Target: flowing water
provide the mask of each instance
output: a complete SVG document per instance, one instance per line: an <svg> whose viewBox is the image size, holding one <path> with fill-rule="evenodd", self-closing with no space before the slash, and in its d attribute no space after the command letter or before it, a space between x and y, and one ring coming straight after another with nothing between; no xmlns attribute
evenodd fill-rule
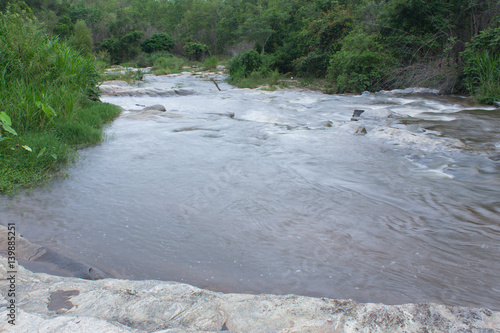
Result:
<svg viewBox="0 0 500 333"><path fill-rule="evenodd" d="M500 114L491 107L473 105L468 99L402 91L358 95L329 95L298 89L272 91L236 89L220 81L221 92L207 79L186 75L147 76L145 87L161 89L181 88L181 95L121 97L105 96L102 100L122 106L126 110L107 130L108 140L97 146L80 151L80 160L67 171L69 176L14 200L1 198L0 216L2 224L13 220L25 238L86 262L117 278L174 280L225 292L296 294L392 304L428 301L452 305L483 306L500 311ZM164 104L168 112L145 113L138 110L154 104ZM354 109L366 110L357 121L350 121Z"/></svg>

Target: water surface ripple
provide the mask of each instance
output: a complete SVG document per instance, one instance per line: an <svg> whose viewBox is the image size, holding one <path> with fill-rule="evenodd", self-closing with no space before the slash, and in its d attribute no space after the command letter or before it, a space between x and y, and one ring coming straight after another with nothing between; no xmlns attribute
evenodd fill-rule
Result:
<svg viewBox="0 0 500 333"><path fill-rule="evenodd" d="M96 266L112 276L121 278L174 280L220 291L233 292L296 294L392 304L427 301L453 305L482 306L500 311L500 119L492 108L475 106L467 99L432 95L385 92L358 96L328 95L297 89L270 91L237 89L221 82L221 92L208 80L185 75L147 77L146 87L191 89L195 94L164 97L103 97L104 101L120 105L126 110L107 130L108 139L103 144L80 151L81 159L68 170L69 177L12 200L3 197L0 213L3 225L12 220L26 238ZM161 103L168 111L160 115L139 113L142 107ZM354 109L365 109L358 122L350 121ZM366 127L367 135L354 135L359 125Z"/></svg>

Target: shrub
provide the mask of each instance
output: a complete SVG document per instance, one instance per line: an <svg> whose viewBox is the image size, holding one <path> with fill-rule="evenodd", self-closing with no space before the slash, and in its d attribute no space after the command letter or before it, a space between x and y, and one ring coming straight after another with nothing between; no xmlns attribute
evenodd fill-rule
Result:
<svg viewBox="0 0 500 333"><path fill-rule="evenodd" d="M158 74L167 74L177 72L179 72L185 64L185 60L180 58L171 56L172 57L161 57L155 60L153 66L153 73Z"/></svg>
<svg viewBox="0 0 500 333"><path fill-rule="evenodd" d="M253 50L249 50L231 59L229 66L229 71L232 78L235 79L246 77L253 72L260 69L263 63L261 55L257 51Z"/></svg>
<svg viewBox="0 0 500 333"><path fill-rule="evenodd" d="M369 35L363 32L352 31L345 39L341 50L333 54L331 58L328 70L328 77L337 84L338 92L361 92L365 90L376 90L381 88L381 81L385 73L390 67L390 56L384 52L382 46L378 41L376 35Z"/></svg>
<svg viewBox="0 0 500 333"><path fill-rule="evenodd" d="M204 44L199 43L195 43L189 42L191 43L186 43L184 47L183 48L184 54L191 60L196 61L200 61L204 58L210 55L210 52L208 46Z"/></svg>
<svg viewBox="0 0 500 333"><path fill-rule="evenodd" d="M467 43L467 49L462 53L465 63L464 70L465 80L465 84L468 90L479 102L483 103L492 104L496 101L500 101L500 28L484 30L474 37L470 43Z"/></svg>
<svg viewBox="0 0 500 333"><path fill-rule="evenodd" d="M66 44L60 42L56 37L52 37L45 34L37 22L28 18L15 14L8 13L0 16L0 110L6 110L20 132L31 129L42 128L52 121L54 115L45 111L52 109L57 117L71 118L79 107L88 99L98 100L98 90L97 85L100 78L95 59L81 54Z"/></svg>
<svg viewBox="0 0 500 333"><path fill-rule="evenodd" d="M217 67L218 61L216 57L214 56L213 56L209 58L203 63L203 65L205 68L206 69L215 69Z"/></svg>
<svg viewBox="0 0 500 333"><path fill-rule="evenodd" d="M172 38L165 33L156 33L144 41L141 45L142 50L147 53L151 53L161 51L171 51L174 46L174 42Z"/></svg>

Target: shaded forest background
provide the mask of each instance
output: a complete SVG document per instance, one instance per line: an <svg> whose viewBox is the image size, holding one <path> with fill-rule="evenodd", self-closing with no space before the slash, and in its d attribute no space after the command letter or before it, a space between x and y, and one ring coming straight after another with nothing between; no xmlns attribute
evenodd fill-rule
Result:
<svg viewBox="0 0 500 333"><path fill-rule="evenodd" d="M24 11L31 13L42 22L46 30L86 54L93 54L106 64L118 64L126 62L140 67L152 65L157 59L173 56L184 57L199 61L215 55L218 59L232 58L229 71L233 79L244 78L255 72L324 79L331 83L333 92L356 92L417 86L435 88L444 93L473 94L480 102L489 103L500 101L500 1L496 0L221 0L43 0L3 1L0 10Z"/></svg>

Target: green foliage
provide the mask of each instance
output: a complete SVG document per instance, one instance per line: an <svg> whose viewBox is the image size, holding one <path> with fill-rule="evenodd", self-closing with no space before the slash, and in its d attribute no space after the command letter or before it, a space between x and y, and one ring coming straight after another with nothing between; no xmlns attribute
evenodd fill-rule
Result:
<svg viewBox="0 0 500 333"><path fill-rule="evenodd" d="M200 61L211 54L210 53L208 46L204 44L198 43L194 43L190 42L185 44L183 48L184 54L191 60L196 61Z"/></svg>
<svg viewBox="0 0 500 333"><path fill-rule="evenodd" d="M35 21L13 14L3 14L0 21L0 74L2 78L0 82L0 109L9 110L9 114L18 124L18 131L22 132L31 129L42 128L52 120L47 111L51 109L61 117L72 117L79 106L89 99L98 99L97 85L99 80L99 75L93 58L80 55L79 52L60 42L56 38L47 36Z"/></svg>
<svg viewBox="0 0 500 333"><path fill-rule="evenodd" d="M152 73L157 74L165 74L176 73L181 72L183 67L187 65L186 61L184 59L172 56L170 57L161 57L155 60L152 71Z"/></svg>
<svg viewBox="0 0 500 333"><path fill-rule="evenodd" d="M32 152L22 149L13 149L3 150L0 156L0 192L10 194L14 194L20 187L31 187L49 180L52 173L57 172L61 169L74 158L74 151L50 133L32 132L24 134L17 139L19 144L23 144L32 148Z"/></svg>
<svg viewBox="0 0 500 333"><path fill-rule="evenodd" d="M6 13L0 15L0 110L7 110L0 112L0 192L11 193L24 186L33 186L40 182L48 180L53 173L59 170L72 160L75 146L95 144L102 139L101 127L120 112L118 107L90 101L97 98L97 86L99 78L95 60L68 46L57 38L46 35L36 21L18 14Z"/></svg>
<svg viewBox="0 0 500 333"><path fill-rule="evenodd" d="M220 58L231 57L253 49L262 54L264 65L257 71L277 70L286 75L323 79L328 71L332 54L340 52L346 37L352 30L362 31L367 36L373 36L381 48L369 52L379 54L377 61L389 55L391 59L384 74L390 75L385 82L384 89L402 85L429 84L444 91L458 88L460 92L466 92L464 78L472 77L466 68L466 75L460 76L463 64L460 53L464 51L466 43L482 31L498 27L500 14L500 2L496 0L262 0L188 0L165 1L151 0L100 1L30 0L25 5L23 1L10 0L12 10L19 12L29 9L46 23L46 28L84 52L88 49L88 38L76 31L79 20L84 21L91 33L101 60L114 64L131 61L140 66L151 66L160 56L153 56L157 50L167 50L175 56L184 56L200 62L212 54ZM370 86L379 73L381 63L373 66L374 73L368 74L370 69L366 68L352 75L343 74L339 81L344 88ZM168 32L171 39L161 33L144 40L141 32ZM468 59L473 59L484 51L477 49ZM379 85L370 89L378 89Z"/></svg>
<svg viewBox="0 0 500 333"><path fill-rule="evenodd" d="M466 86L470 93L475 96L478 101L482 103L492 104L496 101L500 101L500 28L484 30L472 39L471 43L467 43L467 49L462 53L465 63L464 69L465 81Z"/></svg>
<svg viewBox="0 0 500 333"><path fill-rule="evenodd" d="M353 91L354 92L361 92L365 90L376 90L381 88L381 81L390 65L390 57L383 52L383 47L378 41L377 37L358 31L352 31L345 39L344 44L341 50L332 55L328 72L329 78L336 83L339 92Z"/></svg>
<svg viewBox="0 0 500 333"><path fill-rule="evenodd" d="M307 28L300 31L297 36L298 44L301 49L302 56L298 56L292 63L295 72L301 75L320 77L324 77L327 70L331 54L340 50L343 40L352 29L353 21L353 16L351 12L343 6L337 4L329 6L324 4L320 7L328 10L327 12L319 16L310 23Z"/></svg>
<svg viewBox="0 0 500 333"><path fill-rule="evenodd" d="M142 31L137 30L129 33L118 39L116 38L110 38L106 39L97 46L97 51L103 51L109 53L111 64L117 64L126 60L130 60L137 56L141 52L140 42L144 35Z"/></svg>
<svg viewBox="0 0 500 333"><path fill-rule="evenodd" d="M55 35L60 37L61 38L67 38L72 34L74 26L73 25L70 18L67 16L62 16L54 27L52 31Z"/></svg>
<svg viewBox="0 0 500 333"><path fill-rule="evenodd" d="M79 19L74 26L74 30L73 34L69 39L68 43L73 47L78 50L83 54L88 55L91 53L93 45L92 36L90 29L86 25L85 21Z"/></svg>
<svg viewBox="0 0 500 333"><path fill-rule="evenodd" d="M151 67L153 66L155 61L160 58L163 57L170 57L174 56L171 53L167 52L156 52L154 53L141 53L137 58L136 56L135 60L137 67L142 68L147 67Z"/></svg>
<svg viewBox="0 0 500 333"><path fill-rule="evenodd" d="M17 132L12 128L12 122L10 117L3 111L0 114L0 126L1 124L0 133L0 138L1 140L2 131L2 129L4 133L10 133L10 135L12 135L17 136Z"/></svg>
<svg viewBox="0 0 500 333"><path fill-rule="evenodd" d="M71 120L60 120L54 123L52 128L55 134L61 141L73 146L86 146L96 144L100 142L102 138L102 133L101 129L103 125L114 119L120 113L120 109L113 105L102 103L96 103L88 107L79 110L75 118Z"/></svg>
<svg viewBox="0 0 500 333"><path fill-rule="evenodd" d="M229 66L229 73L233 79L237 79L246 77L255 71L258 71L261 67L263 63L261 55L255 50L252 50L242 53L231 60Z"/></svg>
<svg viewBox="0 0 500 333"><path fill-rule="evenodd" d="M149 38L142 42L141 47L143 51L147 53L151 53L161 51L171 51L174 46L174 42L172 38L165 33L156 33Z"/></svg>
<svg viewBox="0 0 500 333"><path fill-rule="evenodd" d="M121 59L123 60L128 59L132 59L138 55L141 51L140 44L141 39L144 37L144 32L137 30L129 33L125 35L120 39L119 44L119 50L121 54Z"/></svg>
<svg viewBox="0 0 500 333"><path fill-rule="evenodd" d="M79 147L97 144L102 140L102 127L118 116L121 111L119 107L105 103L91 102L87 107L80 109L73 119L63 119L59 118L42 130L25 132L13 138L7 146L4 142L0 142L0 192L13 193L21 187L31 187L47 181L56 173L74 160L75 155L75 147Z"/></svg>
<svg viewBox="0 0 500 333"><path fill-rule="evenodd" d="M217 66L218 62L217 57L213 56L204 61L203 66L206 69L215 69Z"/></svg>

